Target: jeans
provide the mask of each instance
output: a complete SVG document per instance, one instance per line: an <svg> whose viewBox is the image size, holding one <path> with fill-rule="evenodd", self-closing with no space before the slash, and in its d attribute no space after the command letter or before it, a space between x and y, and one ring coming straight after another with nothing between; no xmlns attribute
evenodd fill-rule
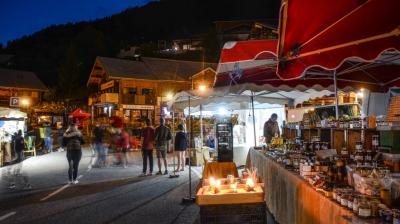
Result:
<svg viewBox="0 0 400 224"><path fill-rule="evenodd" d="M95 143L95 150L97 154L97 164L100 165L105 165L106 159L107 150L103 145L102 143Z"/></svg>
<svg viewBox="0 0 400 224"><path fill-rule="evenodd" d="M80 150L68 150L67 153L67 158L69 165L68 175L70 181L75 180L76 180L78 173L79 162L80 162L82 155L82 151Z"/></svg>
<svg viewBox="0 0 400 224"><path fill-rule="evenodd" d="M58 136L58 143L60 148L62 148L62 146L63 136Z"/></svg>
<svg viewBox="0 0 400 224"><path fill-rule="evenodd" d="M153 150L142 150L143 162L143 173L146 173L147 167L147 158L149 159L150 167L150 173L154 172L153 171Z"/></svg>
<svg viewBox="0 0 400 224"><path fill-rule="evenodd" d="M17 162L22 162L24 158L24 151L22 150L20 151L16 151L17 158Z"/></svg>
<svg viewBox="0 0 400 224"><path fill-rule="evenodd" d="M52 152L53 139L50 137L45 137L44 140L45 145L45 149L49 152Z"/></svg>

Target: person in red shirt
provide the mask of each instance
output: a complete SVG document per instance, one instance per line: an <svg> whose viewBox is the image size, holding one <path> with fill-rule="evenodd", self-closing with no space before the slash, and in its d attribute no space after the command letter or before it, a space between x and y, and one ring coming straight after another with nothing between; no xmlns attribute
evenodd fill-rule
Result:
<svg viewBox="0 0 400 224"><path fill-rule="evenodd" d="M146 119L146 127L141 130L142 147L143 167L143 172L140 176L146 176L147 164L147 159L149 159L149 171L148 175L151 176L153 172L153 153L155 134L155 129L151 126L151 122L150 119Z"/></svg>

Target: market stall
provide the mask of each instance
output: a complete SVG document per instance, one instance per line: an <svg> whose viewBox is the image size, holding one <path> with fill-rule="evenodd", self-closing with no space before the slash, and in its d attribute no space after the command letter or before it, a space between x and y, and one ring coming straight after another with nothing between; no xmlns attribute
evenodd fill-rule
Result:
<svg viewBox="0 0 400 224"><path fill-rule="evenodd" d="M27 129L27 114L18 110L11 109L7 108L0 108L0 164L1 167L4 163L8 163L12 161L13 150L11 149L12 137L14 135L20 130L24 133Z"/></svg>

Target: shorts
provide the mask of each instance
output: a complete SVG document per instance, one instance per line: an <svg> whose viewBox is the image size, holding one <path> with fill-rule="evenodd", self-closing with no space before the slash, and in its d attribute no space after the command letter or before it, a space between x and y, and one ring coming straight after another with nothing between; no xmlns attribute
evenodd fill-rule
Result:
<svg viewBox="0 0 400 224"><path fill-rule="evenodd" d="M168 148L166 144L165 146L161 146L157 147L157 151L156 149L157 154L157 158L164 158L164 159L166 158L167 150Z"/></svg>

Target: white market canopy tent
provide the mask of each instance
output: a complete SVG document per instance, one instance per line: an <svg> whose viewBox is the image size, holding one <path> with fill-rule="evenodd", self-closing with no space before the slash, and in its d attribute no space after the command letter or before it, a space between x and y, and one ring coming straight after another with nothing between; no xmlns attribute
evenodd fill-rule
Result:
<svg viewBox="0 0 400 224"><path fill-rule="evenodd" d="M18 110L2 107L0 107L0 119L22 119L27 118L27 114Z"/></svg>
<svg viewBox="0 0 400 224"><path fill-rule="evenodd" d="M254 109L265 109L278 106L276 105L295 105L311 99L325 96L333 94L333 92L326 90L319 91L312 89L304 91L293 90L284 91L271 88L265 88L265 86L260 86L253 84L248 83L244 84L208 89L203 92L199 90L183 91L176 94L171 101L167 102L169 106L174 108L183 110L189 107L189 96L190 98L190 102L191 112L196 112L200 110L200 104L203 110L216 110L222 106L230 110L234 110L247 109L251 108L251 101L252 95L254 100Z"/></svg>

